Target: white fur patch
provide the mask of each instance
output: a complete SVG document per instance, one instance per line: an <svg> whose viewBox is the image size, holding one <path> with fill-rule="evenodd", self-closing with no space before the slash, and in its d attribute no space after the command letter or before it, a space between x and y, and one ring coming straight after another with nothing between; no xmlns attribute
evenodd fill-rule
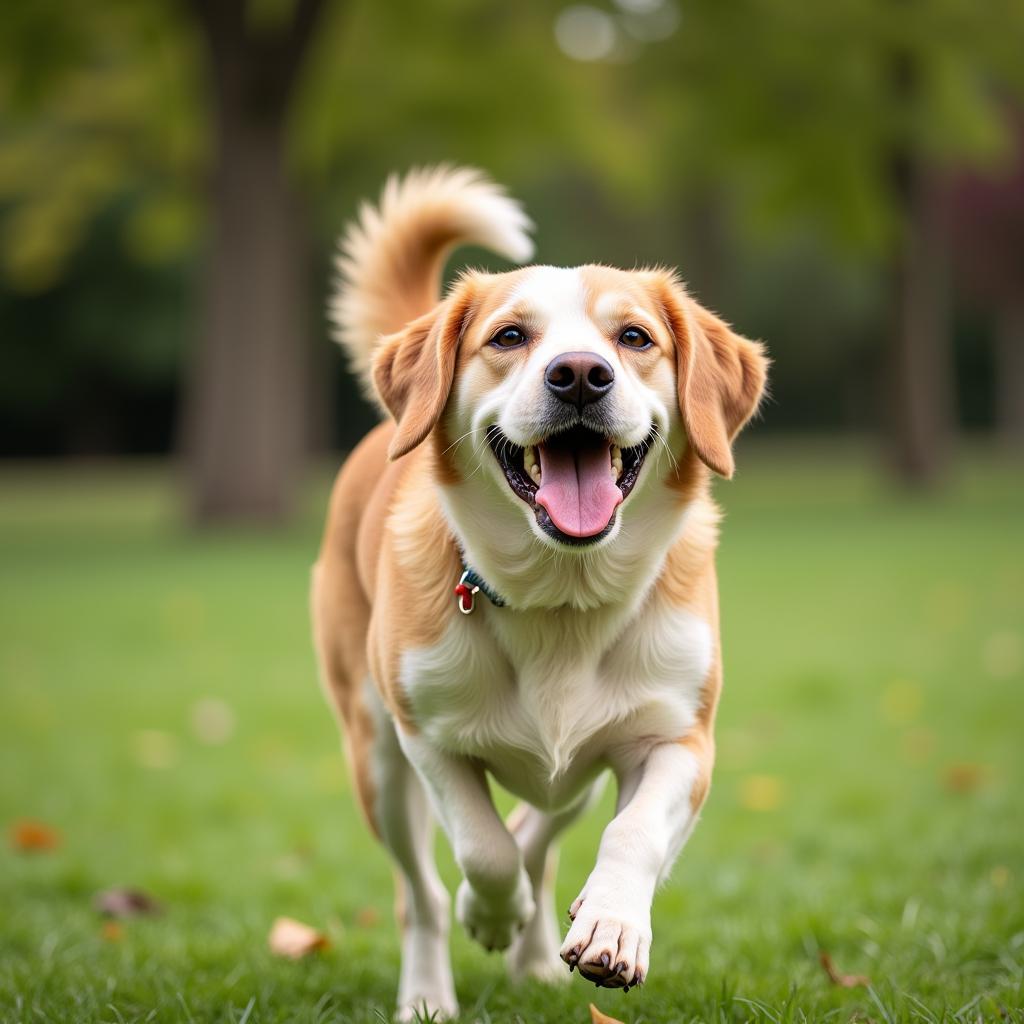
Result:
<svg viewBox="0 0 1024 1024"><path fill-rule="evenodd" d="M607 748L675 740L692 728L714 654L710 625L691 613L677 609L654 607L628 617L618 610L519 612L488 607L470 620L458 618L434 647L404 652L400 675L426 739L443 750L484 759L501 783L541 807L558 807L576 795L606 763Z"/></svg>

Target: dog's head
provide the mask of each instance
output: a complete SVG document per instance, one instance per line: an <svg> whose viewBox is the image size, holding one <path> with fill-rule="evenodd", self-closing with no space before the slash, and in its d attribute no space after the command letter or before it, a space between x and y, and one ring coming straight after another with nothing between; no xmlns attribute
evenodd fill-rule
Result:
<svg viewBox="0 0 1024 1024"><path fill-rule="evenodd" d="M626 272L598 266L567 269L532 267L502 275L466 274L435 309L381 342L372 371L377 392L398 423L389 454L394 458L409 452L435 431L443 433L441 449L455 464L455 476L485 472L541 539L566 547L587 546L612 539L622 518L628 517L632 496L653 485L667 448L668 473L676 473L687 452L724 477L733 475L732 440L756 409L765 383L767 362L760 345L738 336L723 321L690 298L671 272L656 270Z"/></svg>

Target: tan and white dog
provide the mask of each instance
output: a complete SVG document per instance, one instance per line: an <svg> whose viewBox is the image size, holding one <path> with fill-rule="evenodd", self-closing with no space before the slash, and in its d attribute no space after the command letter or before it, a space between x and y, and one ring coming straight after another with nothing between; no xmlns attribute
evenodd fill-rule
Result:
<svg viewBox="0 0 1024 1024"><path fill-rule="evenodd" d="M315 638L324 685L343 722L352 771L364 815L395 861L403 939L398 1018L458 1013L448 950L449 899L432 862L432 820L441 822L464 878L456 896L456 917L487 949L505 949L512 974L556 981L574 968L596 984L629 989L648 976L652 899L693 827L709 787L714 751L712 728L722 680L715 567L718 513L709 495L710 472L732 476L731 441L758 406L768 365L761 349L687 296L673 272L532 266L499 275L468 270L442 299L438 291L446 255L459 242L481 244L521 264L530 257L529 222L516 204L476 172L441 168L390 181L377 209L365 207L343 242L342 283L331 312L353 365L389 416L349 457L335 484L312 593ZM603 832L595 864L568 911L573 924L562 942L553 906L554 840L593 797L607 768L618 781L617 813ZM524 801L505 823L491 803L488 775Z"/></svg>

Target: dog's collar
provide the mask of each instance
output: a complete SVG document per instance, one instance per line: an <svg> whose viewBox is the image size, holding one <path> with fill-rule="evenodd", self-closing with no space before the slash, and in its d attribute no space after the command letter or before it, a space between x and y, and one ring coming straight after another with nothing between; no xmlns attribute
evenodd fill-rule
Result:
<svg viewBox="0 0 1024 1024"><path fill-rule="evenodd" d="M462 561L463 571L454 591L457 601L457 605L461 613L467 615L473 613L475 606L475 594L481 593L496 607L503 607L506 603L497 593L490 588L480 575L471 568L467 566L463 557Z"/></svg>

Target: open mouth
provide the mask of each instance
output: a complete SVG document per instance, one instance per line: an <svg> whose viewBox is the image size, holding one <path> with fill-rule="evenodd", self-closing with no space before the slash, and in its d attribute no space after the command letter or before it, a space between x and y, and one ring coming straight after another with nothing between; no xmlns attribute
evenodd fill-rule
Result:
<svg viewBox="0 0 1024 1024"><path fill-rule="evenodd" d="M594 543L609 533L614 524L616 511L634 487L652 438L630 448L621 448L605 435L581 425L552 436L536 445L524 448L514 444L494 426L487 431L488 440L512 491L533 509L539 525L551 537L567 544L582 545Z"/></svg>

